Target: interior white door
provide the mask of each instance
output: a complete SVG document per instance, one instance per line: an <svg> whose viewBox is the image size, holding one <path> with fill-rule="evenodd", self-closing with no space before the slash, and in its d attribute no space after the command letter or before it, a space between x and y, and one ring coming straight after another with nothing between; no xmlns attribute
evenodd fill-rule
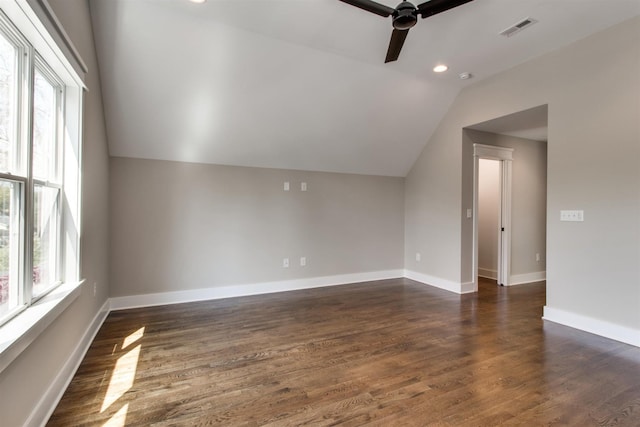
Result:
<svg viewBox="0 0 640 427"><path fill-rule="evenodd" d="M500 160L500 216L498 255L498 277L497 282L499 285L508 286L510 274L511 236L511 160Z"/></svg>

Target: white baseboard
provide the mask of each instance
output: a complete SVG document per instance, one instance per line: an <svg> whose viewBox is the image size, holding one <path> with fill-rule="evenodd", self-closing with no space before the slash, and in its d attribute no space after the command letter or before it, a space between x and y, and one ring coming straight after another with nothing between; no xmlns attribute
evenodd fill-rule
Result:
<svg viewBox="0 0 640 427"><path fill-rule="evenodd" d="M54 380L43 394L40 400L31 413L24 426L45 426L48 420L55 409L75 374L97 333L110 311L109 300L107 300L96 315L79 342Z"/></svg>
<svg viewBox="0 0 640 427"><path fill-rule="evenodd" d="M549 321L567 326L618 341L635 346L640 347L640 330L631 328L581 315L566 311L545 306L543 310L543 319Z"/></svg>
<svg viewBox="0 0 640 427"><path fill-rule="evenodd" d="M525 273L526 274L511 275L509 281L509 286L524 284L538 282L546 280L546 271L539 271L541 272Z"/></svg>
<svg viewBox="0 0 640 427"><path fill-rule="evenodd" d="M452 292L459 294L471 292L474 292L473 286L472 282L463 284L429 275L409 270L404 270L404 277L432 286Z"/></svg>
<svg viewBox="0 0 640 427"><path fill-rule="evenodd" d="M495 270L490 269L478 268L478 276L489 279L496 280L497 280L497 271Z"/></svg>
<svg viewBox="0 0 640 427"><path fill-rule="evenodd" d="M465 282L460 284L461 294L472 293L476 292L476 287L475 289L476 284L473 282Z"/></svg>
<svg viewBox="0 0 640 427"><path fill-rule="evenodd" d="M199 301L281 292L331 286L370 281L390 279L403 277L404 270L388 270L382 271L348 274L281 281L218 287L190 290L138 295L111 298L111 310L118 310Z"/></svg>

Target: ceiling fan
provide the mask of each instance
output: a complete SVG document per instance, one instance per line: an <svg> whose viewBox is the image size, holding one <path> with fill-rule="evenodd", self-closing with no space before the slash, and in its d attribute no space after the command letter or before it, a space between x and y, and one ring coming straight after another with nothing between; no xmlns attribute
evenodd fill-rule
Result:
<svg viewBox="0 0 640 427"><path fill-rule="evenodd" d="M392 20L393 30L385 61L385 63L396 61L398 58L409 30L417 23L418 15L425 18L441 13L453 8L460 6L474 0L430 0L420 4L416 7L411 3L407 1L402 1L395 9L371 0L339 0L341 1L384 17L392 16Z"/></svg>

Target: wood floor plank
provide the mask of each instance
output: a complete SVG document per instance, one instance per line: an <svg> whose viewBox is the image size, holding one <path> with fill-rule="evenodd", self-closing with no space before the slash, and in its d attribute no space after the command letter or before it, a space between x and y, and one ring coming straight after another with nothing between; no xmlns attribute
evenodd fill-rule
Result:
<svg viewBox="0 0 640 427"><path fill-rule="evenodd" d="M336 287L113 312L109 315L47 425L54 426L215 426L336 426L480 426L513 425L640 426L640 349L541 320L545 296L544 283L502 288L484 280L477 294L458 296L404 278Z"/></svg>

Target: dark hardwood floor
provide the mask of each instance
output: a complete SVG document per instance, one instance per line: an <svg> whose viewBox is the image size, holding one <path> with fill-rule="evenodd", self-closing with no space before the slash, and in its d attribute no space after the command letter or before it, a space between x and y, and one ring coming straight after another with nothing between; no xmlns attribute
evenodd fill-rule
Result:
<svg viewBox="0 0 640 427"><path fill-rule="evenodd" d="M502 288L483 281L478 294L459 296L404 279L399 279L319 289L113 312L108 317L49 422L49 426L116 425L197 426L202 425L279 426L317 425L444 426L546 425L579 426L640 426L640 349L541 320L545 296L545 283Z"/></svg>

